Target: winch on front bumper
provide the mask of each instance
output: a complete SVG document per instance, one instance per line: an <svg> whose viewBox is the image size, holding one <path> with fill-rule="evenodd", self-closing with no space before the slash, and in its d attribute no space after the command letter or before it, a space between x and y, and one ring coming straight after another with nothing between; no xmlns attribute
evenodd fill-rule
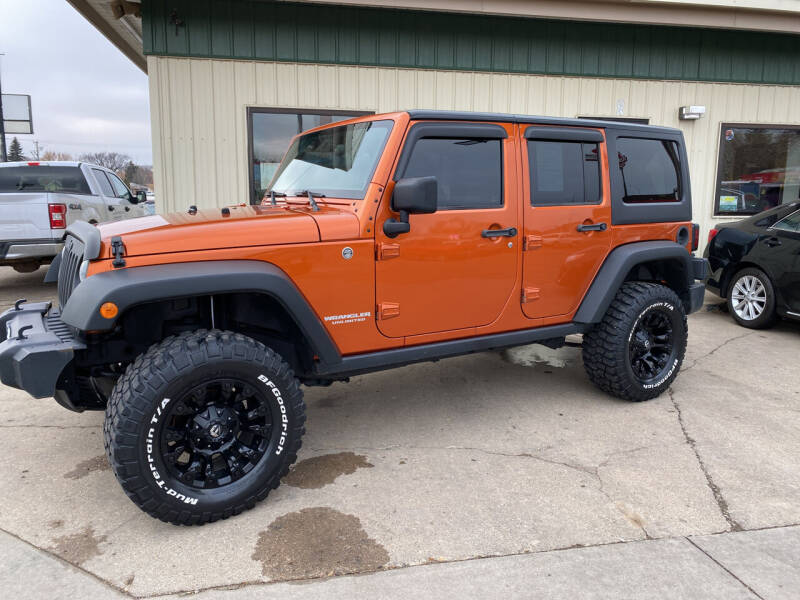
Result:
<svg viewBox="0 0 800 600"><path fill-rule="evenodd" d="M54 397L58 400L56 387L64 370L73 359L75 351L86 349L86 345L74 337L70 328L61 321L59 312L51 309L51 303L47 302L28 304L18 300L15 306L0 315L0 383L26 391L35 398Z"/></svg>

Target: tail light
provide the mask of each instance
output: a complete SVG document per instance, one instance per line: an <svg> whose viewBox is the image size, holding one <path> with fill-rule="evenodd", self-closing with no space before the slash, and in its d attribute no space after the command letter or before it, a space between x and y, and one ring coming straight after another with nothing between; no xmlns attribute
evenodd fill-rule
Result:
<svg viewBox="0 0 800 600"><path fill-rule="evenodd" d="M48 209L50 225L50 229L65 229L66 225L66 204L48 204Z"/></svg>
<svg viewBox="0 0 800 600"><path fill-rule="evenodd" d="M715 228L713 228L709 231L708 236L708 243L710 243L719 232L719 230Z"/></svg>
<svg viewBox="0 0 800 600"><path fill-rule="evenodd" d="M699 224L693 223L692 226L692 251L697 251L699 247L700 228Z"/></svg>

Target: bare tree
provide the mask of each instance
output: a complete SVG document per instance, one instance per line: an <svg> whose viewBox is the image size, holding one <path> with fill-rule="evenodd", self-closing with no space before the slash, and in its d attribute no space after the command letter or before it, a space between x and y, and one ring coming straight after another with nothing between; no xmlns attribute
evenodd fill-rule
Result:
<svg viewBox="0 0 800 600"><path fill-rule="evenodd" d="M48 150L42 153L41 160L44 161L70 161L75 160L71 154L64 152L59 152Z"/></svg>
<svg viewBox="0 0 800 600"><path fill-rule="evenodd" d="M127 164L131 162L131 158L127 155L114 152L97 152L84 154L79 157L80 161L99 165L109 169L115 172L123 172Z"/></svg>

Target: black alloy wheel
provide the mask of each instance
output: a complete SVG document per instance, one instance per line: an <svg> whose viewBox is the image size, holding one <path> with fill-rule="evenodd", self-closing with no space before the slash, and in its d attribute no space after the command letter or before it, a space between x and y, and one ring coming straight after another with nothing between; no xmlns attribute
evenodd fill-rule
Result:
<svg viewBox="0 0 800 600"><path fill-rule="evenodd" d="M643 384L649 384L659 380L668 369L675 352L673 341L673 329L670 315L660 307L655 307L640 317L632 332L628 348L631 366L634 376Z"/></svg>
<svg viewBox="0 0 800 600"><path fill-rule="evenodd" d="M279 414L274 416L266 393L239 379L221 378L210 380L194 387L168 407L160 437L160 449L168 472L187 485L195 488L208 489L220 487L235 482L252 470L264 456L270 445L274 445L279 429L274 427L275 419L280 420Z"/></svg>

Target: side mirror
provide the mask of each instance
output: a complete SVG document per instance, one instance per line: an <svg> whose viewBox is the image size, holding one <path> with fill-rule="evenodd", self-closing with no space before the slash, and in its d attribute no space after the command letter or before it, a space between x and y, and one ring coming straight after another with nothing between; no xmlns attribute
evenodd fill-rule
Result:
<svg viewBox="0 0 800 600"><path fill-rule="evenodd" d="M391 218L384 222L383 230L388 237L392 238L402 233L410 232L409 214L429 214L437 211L437 200L438 184L435 176L428 177L404 178L399 180L395 185L391 203L392 210L400 213L400 220Z"/></svg>
<svg viewBox="0 0 800 600"><path fill-rule="evenodd" d="M146 201L146 191L139 191L134 194L131 194L130 201L132 204L145 203Z"/></svg>

